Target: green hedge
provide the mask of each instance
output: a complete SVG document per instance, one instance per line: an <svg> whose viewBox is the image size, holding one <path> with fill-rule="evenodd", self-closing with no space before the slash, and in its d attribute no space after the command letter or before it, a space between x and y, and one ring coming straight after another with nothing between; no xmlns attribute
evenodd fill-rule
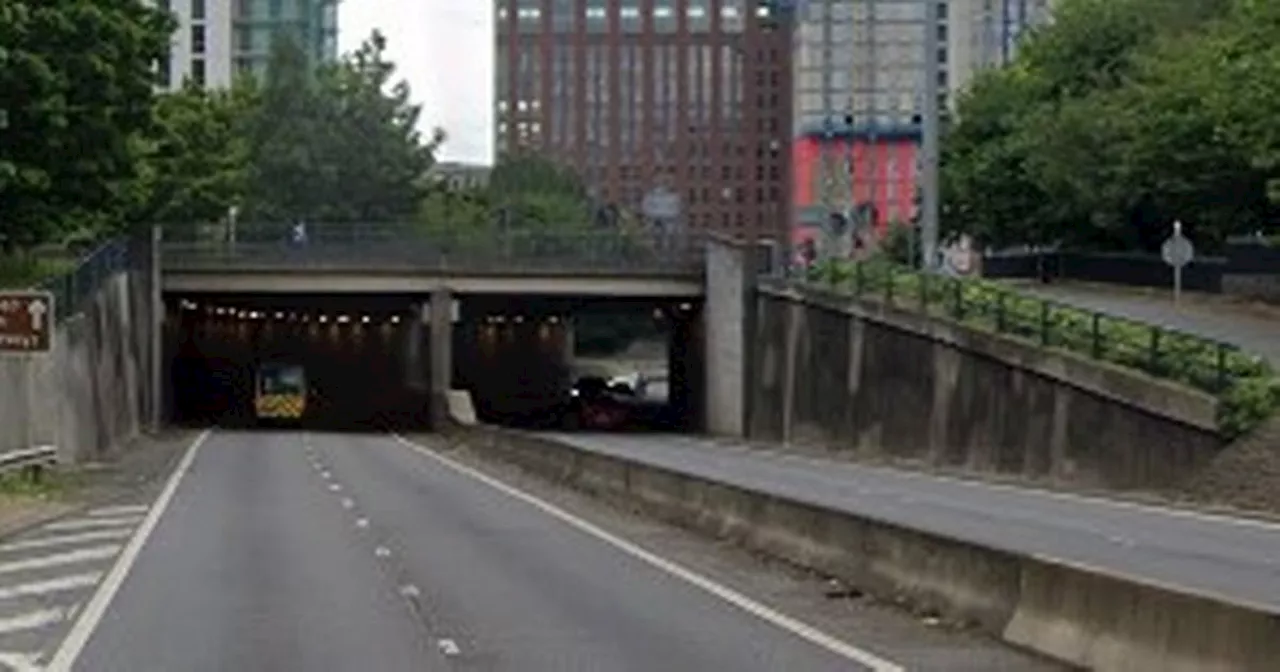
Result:
<svg viewBox="0 0 1280 672"><path fill-rule="evenodd" d="M808 280L833 289L1028 340L1041 345L1071 351L1170 380L1217 395L1219 399L1218 428L1228 440L1246 433L1280 409L1280 381L1267 361L1225 343L1021 294L1003 285L980 279L958 279L920 273L907 267L879 260L864 262L827 261L810 268Z"/></svg>

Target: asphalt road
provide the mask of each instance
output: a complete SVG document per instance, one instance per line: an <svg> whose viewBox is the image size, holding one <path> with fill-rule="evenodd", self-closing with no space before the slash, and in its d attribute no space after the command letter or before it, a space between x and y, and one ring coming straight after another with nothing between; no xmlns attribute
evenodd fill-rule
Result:
<svg viewBox="0 0 1280 672"><path fill-rule="evenodd" d="M1190 512L939 477L907 471L853 464L809 456L758 450L693 436L624 434L549 433L542 435L596 452L621 456L743 487L1008 551L1031 554L1103 570L1117 576L1141 579L1280 613L1280 525L1241 519L1211 517Z"/></svg>
<svg viewBox="0 0 1280 672"><path fill-rule="evenodd" d="M74 669L96 672L168 670L523 670L858 670L864 667L575 527L528 502L413 451L385 436L218 432L202 446L84 648Z"/></svg>

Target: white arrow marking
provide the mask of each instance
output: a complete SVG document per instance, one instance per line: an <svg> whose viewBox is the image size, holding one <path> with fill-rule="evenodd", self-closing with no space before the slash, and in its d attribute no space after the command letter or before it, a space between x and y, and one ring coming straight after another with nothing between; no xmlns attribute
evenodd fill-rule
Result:
<svg viewBox="0 0 1280 672"><path fill-rule="evenodd" d="M44 328L44 318L48 309L44 302L40 300L35 300L29 304L28 309L32 331L42 331Z"/></svg>

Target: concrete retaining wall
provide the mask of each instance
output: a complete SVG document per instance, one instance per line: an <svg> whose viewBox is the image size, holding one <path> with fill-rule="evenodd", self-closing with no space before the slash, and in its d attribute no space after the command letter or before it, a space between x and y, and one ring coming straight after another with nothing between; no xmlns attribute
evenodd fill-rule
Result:
<svg viewBox="0 0 1280 672"><path fill-rule="evenodd" d="M640 506L650 515L829 574L883 598L903 598L915 608L970 622L988 633L1071 664L1102 671L1182 672L1271 670L1280 655L1280 619L1252 610L1148 587L1039 559L990 550L956 540L937 537L636 462L597 454L529 435L487 428L461 431L461 438L471 449L515 464L548 480L573 486L602 498Z"/></svg>
<svg viewBox="0 0 1280 672"><path fill-rule="evenodd" d="M119 273L104 282L82 312L58 324L52 351L46 356L0 357L0 451L45 444L57 445L62 461L92 460L141 432L149 421L159 396L151 393L150 286L145 272Z"/></svg>
<svg viewBox="0 0 1280 672"><path fill-rule="evenodd" d="M1215 429L1216 401L1212 396L1069 353L1047 350L1009 338L912 313L804 290L763 287L758 294L750 430L752 438L818 446L863 457L880 457L1106 489L1165 489L1182 481L1218 454L1223 444Z"/></svg>

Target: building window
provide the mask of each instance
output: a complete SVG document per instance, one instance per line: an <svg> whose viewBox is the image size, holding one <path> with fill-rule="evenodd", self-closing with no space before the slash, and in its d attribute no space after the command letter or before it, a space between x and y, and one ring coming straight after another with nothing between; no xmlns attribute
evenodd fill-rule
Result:
<svg viewBox="0 0 1280 672"><path fill-rule="evenodd" d="M193 54L203 54L206 50L206 34L204 25L193 25L191 28L191 50Z"/></svg>
<svg viewBox="0 0 1280 672"><path fill-rule="evenodd" d="M191 19L195 21L200 21L206 19L206 5L205 0L191 0Z"/></svg>
<svg viewBox="0 0 1280 672"><path fill-rule="evenodd" d="M199 86L205 85L206 81L206 63L204 59L193 59L191 63L191 78L194 83Z"/></svg>

